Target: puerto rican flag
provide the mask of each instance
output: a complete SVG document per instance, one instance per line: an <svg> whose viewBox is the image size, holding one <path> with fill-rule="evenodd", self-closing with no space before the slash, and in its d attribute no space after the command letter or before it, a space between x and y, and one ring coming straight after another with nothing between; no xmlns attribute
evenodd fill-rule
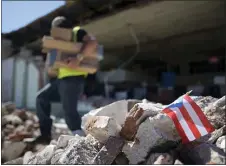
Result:
<svg viewBox="0 0 226 166"><path fill-rule="evenodd" d="M182 143L187 143L197 139L205 135L214 131L215 130L206 117L199 106L196 104L188 94L186 94L180 97L175 101L164 109L163 112L167 114L173 121L178 132L182 139Z"/></svg>

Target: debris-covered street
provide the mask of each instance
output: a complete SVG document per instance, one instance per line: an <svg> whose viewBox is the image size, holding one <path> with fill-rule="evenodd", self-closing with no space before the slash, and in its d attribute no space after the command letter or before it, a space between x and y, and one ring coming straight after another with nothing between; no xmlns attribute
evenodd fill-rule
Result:
<svg viewBox="0 0 226 166"><path fill-rule="evenodd" d="M169 117L160 111L166 106L159 103L145 102L134 100L126 100L118 101L95 110L89 112L82 117L82 127L87 135L84 137L76 135L72 136L65 128L55 127L53 131L56 137L51 141L50 145L44 146L40 145L35 147L26 143L26 139L31 138L36 135L38 125L36 116L32 113L28 111L18 110L10 103L3 104L2 129L2 139L3 143L2 152L2 159L8 164L121 164L119 165L128 164L225 164L225 138L226 134L225 117L225 96L219 99L208 97L200 97L195 98L195 102L200 106L210 122L216 130L212 133L207 135L187 144L181 144L181 139L178 134L172 121ZM131 105L134 105L131 110Z"/></svg>

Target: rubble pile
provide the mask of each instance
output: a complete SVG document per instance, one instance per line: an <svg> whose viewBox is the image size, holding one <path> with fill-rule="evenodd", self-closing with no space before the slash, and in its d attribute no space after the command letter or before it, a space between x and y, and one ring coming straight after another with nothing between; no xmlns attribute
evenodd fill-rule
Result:
<svg viewBox="0 0 226 166"><path fill-rule="evenodd" d="M35 152L40 150L45 146L41 145L38 145L34 147L33 146L29 146L26 144L26 140L33 139L38 136L40 135L38 119L34 112L32 112L20 109L16 109L15 105L13 103L10 102L2 104L2 108L1 113L2 113L1 120L1 129L2 153L2 161L9 161L17 158L23 155L27 150L31 150ZM70 134L65 124L64 126L60 124L54 124L53 127L53 135L56 139L62 134Z"/></svg>
<svg viewBox="0 0 226 166"><path fill-rule="evenodd" d="M195 101L202 109L207 118L215 128L215 131L196 140L186 144L181 144L181 139L176 130L173 121L165 114L161 112L166 106L158 103L147 102L143 102L135 100L126 100L118 101L104 107L91 111L82 117L82 128L86 134L86 137L81 136L61 135L58 140L45 147L46 148L37 153L28 152L22 157L6 163L7 164L94 164L119 164L123 165L128 164L188 164L225 164L225 145L226 127L225 122L226 118L225 114L226 110L225 96L219 99L208 97L193 97Z"/></svg>

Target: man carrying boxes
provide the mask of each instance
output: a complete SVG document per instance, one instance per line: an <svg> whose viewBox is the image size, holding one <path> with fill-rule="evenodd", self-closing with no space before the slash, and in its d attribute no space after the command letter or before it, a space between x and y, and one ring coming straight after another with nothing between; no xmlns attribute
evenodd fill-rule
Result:
<svg viewBox="0 0 226 166"><path fill-rule="evenodd" d="M51 137L52 119L50 118L51 110L51 102L62 102L63 108L65 115L65 120L69 128L73 134L82 134L81 125L81 118L77 111L77 103L80 96L83 92L85 80L86 76L90 73L95 73L98 67L88 67L84 65L83 61L87 58L95 59L94 55L97 50L97 41L83 29L79 27L75 27L72 32L67 28L71 28L73 25L67 20L63 17L56 17L52 22L51 38L48 37L43 39L43 51L49 52L52 57L51 52L55 52L57 55L52 66L49 60L49 65L47 72L50 77L54 77L58 78L50 83L40 91L36 99L36 103L37 115L39 119L41 135L38 137L36 139L33 143L47 143L47 144L51 141ZM65 30L66 34L61 33L60 30ZM94 60L88 60L91 62L95 61L95 65L99 64ZM78 43L72 43L71 40L76 42ZM63 44L58 44L61 42ZM75 53L76 49L78 51Z"/></svg>

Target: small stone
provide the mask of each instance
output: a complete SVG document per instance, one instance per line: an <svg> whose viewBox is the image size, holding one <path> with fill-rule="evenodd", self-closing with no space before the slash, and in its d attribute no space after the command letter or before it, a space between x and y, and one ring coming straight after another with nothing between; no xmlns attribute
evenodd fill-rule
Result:
<svg viewBox="0 0 226 166"><path fill-rule="evenodd" d="M7 124L11 124L15 126L23 124L22 123L22 121L18 116L10 114L11 115L5 115L2 120L2 126L6 125Z"/></svg>
<svg viewBox="0 0 226 166"><path fill-rule="evenodd" d="M60 135L60 137L58 139L56 147L57 149L61 148L65 148L68 144L68 141L73 138L74 138L74 136L68 135Z"/></svg>
<svg viewBox="0 0 226 166"><path fill-rule="evenodd" d="M174 163L174 165L185 165L178 159L176 159Z"/></svg>
<svg viewBox="0 0 226 166"><path fill-rule="evenodd" d="M217 141L216 142L216 146L224 150L225 154L226 152L226 136L225 135L220 137L219 137Z"/></svg>
<svg viewBox="0 0 226 166"><path fill-rule="evenodd" d="M149 157L146 163L146 165L157 165L155 164L160 165L172 165L174 162L173 156L171 154L167 153L152 153Z"/></svg>

